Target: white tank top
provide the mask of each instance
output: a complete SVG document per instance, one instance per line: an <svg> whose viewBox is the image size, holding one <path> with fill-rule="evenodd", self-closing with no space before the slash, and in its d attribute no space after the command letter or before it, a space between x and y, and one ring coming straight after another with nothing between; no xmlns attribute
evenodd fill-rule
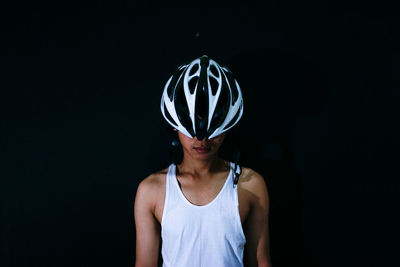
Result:
<svg viewBox="0 0 400 267"><path fill-rule="evenodd" d="M208 204L201 206L195 205L189 202L183 194L179 186L176 176L176 165L170 164L166 178L166 193L161 225L162 249L163 267L230 267L243 266L243 253L246 240L242 227L239 212L237 186L233 184L234 171L233 173L234 164L230 163L230 172L223 187L217 196Z"/></svg>

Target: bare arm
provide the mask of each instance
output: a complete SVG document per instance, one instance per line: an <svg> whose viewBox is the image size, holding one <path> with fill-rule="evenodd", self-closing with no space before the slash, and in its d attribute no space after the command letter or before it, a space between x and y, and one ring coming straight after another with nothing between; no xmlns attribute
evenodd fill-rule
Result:
<svg viewBox="0 0 400 267"><path fill-rule="evenodd" d="M155 187L149 182L144 179L139 186L136 195L134 208L134 212L136 231L136 256L135 267L157 267L160 239L160 226L154 215L154 207L155 209L154 199L152 195L156 191L151 187Z"/></svg>
<svg viewBox="0 0 400 267"><path fill-rule="evenodd" d="M268 225L269 203L268 191L263 178L259 174L255 173L252 179L249 189L254 194L254 198L248 218L246 222L247 240L246 252L248 256L248 266L253 267L271 267L269 247L269 229Z"/></svg>

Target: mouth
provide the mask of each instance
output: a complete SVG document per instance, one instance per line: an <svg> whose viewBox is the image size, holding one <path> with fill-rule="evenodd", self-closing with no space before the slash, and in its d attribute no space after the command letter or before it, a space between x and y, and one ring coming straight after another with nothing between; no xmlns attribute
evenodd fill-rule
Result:
<svg viewBox="0 0 400 267"><path fill-rule="evenodd" d="M210 151L210 147L194 147L193 149L197 152L202 154L207 153Z"/></svg>

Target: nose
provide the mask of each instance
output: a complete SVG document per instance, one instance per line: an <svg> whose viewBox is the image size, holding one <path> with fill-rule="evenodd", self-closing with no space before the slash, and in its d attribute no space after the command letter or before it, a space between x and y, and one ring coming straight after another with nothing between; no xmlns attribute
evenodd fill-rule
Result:
<svg viewBox="0 0 400 267"><path fill-rule="evenodd" d="M207 143L209 139L205 137L201 138L203 139L198 139L195 135L194 140L199 142L202 143Z"/></svg>

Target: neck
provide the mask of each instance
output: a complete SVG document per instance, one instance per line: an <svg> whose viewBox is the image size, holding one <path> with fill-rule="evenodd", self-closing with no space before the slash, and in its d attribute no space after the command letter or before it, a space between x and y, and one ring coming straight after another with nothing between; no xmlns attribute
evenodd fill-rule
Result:
<svg viewBox="0 0 400 267"><path fill-rule="evenodd" d="M195 176L203 177L213 172L216 172L220 170L225 166L225 161L216 155L212 157L205 159L200 159L202 160L190 158L187 156L185 154L182 163L178 165L180 166L178 168L181 173L185 172L186 173L190 173L194 175Z"/></svg>

